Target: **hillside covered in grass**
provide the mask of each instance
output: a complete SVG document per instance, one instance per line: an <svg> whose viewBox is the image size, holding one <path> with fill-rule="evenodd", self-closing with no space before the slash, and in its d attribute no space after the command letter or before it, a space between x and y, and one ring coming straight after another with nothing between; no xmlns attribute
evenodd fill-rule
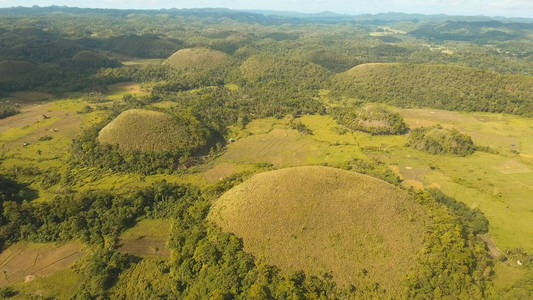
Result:
<svg viewBox="0 0 533 300"><path fill-rule="evenodd" d="M360 98L364 100L387 103L404 107L429 107L454 110L500 112L531 115L533 111L533 77L524 75L501 74L470 68L451 65L380 64L362 64L334 77L333 89L343 95Z"/></svg>
<svg viewBox="0 0 533 300"><path fill-rule="evenodd" d="M121 150L130 151L153 152L173 152L194 151L206 146L208 142L208 134L207 130L202 128L201 124L197 121L193 119L182 117L177 117L161 112L138 109L132 109L122 113L102 129L99 134L98 139L103 144L117 145Z"/></svg>
<svg viewBox="0 0 533 300"><path fill-rule="evenodd" d="M400 283L406 274L414 268L416 253L421 250L424 233L423 226L425 218L422 208L409 198L406 193L386 183L368 176L327 167L297 167L258 174L251 179L229 191L217 200L210 213L210 218L227 231L234 233L243 239L245 249L260 258L280 267L287 272L301 270L318 275L329 271L340 285L377 283L392 295L397 295L400 290Z"/></svg>
<svg viewBox="0 0 533 300"><path fill-rule="evenodd" d="M230 62L230 57L226 54L222 52L205 48L190 48L186 49L182 49L176 52L169 57L166 63L176 69L181 70L189 68L201 70L205 70L217 68L222 66Z"/></svg>

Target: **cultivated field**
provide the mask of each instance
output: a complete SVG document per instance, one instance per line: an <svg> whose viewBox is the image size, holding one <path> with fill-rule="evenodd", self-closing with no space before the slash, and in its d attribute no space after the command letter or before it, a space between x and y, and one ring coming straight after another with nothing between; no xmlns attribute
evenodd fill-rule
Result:
<svg viewBox="0 0 533 300"><path fill-rule="evenodd" d="M72 265L75 261L85 255L86 251L86 247L79 242L69 242L64 244L19 242L9 247L0 254L0 268L2 271L0 278L0 286L21 282L30 282L37 278L51 275L58 271L65 269Z"/></svg>
<svg viewBox="0 0 533 300"><path fill-rule="evenodd" d="M326 167L309 166L284 169L258 174L223 195L212 207L209 217L225 230L243 238L245 248L261 260L280 267L286 272L301 270L318 275L331 271L336 281L341 284L378 282L392 295L400 291L400 282L415 265L416 254L421 250L424 234L425 216L421 207L408 197L406 193L378 179L352 172Z"/></svg>

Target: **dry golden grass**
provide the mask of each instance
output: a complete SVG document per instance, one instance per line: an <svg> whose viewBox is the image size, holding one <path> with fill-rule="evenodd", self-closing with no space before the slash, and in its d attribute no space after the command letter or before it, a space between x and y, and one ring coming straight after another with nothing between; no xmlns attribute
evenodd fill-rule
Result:
<svg viewBox="0 0 533 300"><path fill-rule="evenodd" d="M0 268L3 272L0 275L0 286L11 284L18 282L28 282L40 277L47 276L72 265L78 259L86 253L86 249L84 245L79 242L69 242L61 245L57 245L52 243L34 243L20 242L9 247L0 254Z"/></svg>
<svg viewBox="0 0 533 300"><path fill-rule="evenodd" d="M178 51L169 57L166 63L171 66L177 69L193 68L196 69L210 69L222 66L229 62L230 57L226 54L222 52L205 48L191 48L187 49L182 49Z"/></svg>
<svg viewBox="0 0 533 300"><path fill-rule="evenodd" d="M425 216L421 207L412 201L406 193L389 184L369 176L327 167L309 166L283 169L259 174L229 191L216 201L211 210L208 218L218 224L224 230L243 238L245 249L270 264L276 265L286 272L303 270L311 274L322 274L330 271L339 284L361 284L377 282L392 295L397 295L401 288L400 284L406 275L416 264L415 256L422 248Z"/></svg>

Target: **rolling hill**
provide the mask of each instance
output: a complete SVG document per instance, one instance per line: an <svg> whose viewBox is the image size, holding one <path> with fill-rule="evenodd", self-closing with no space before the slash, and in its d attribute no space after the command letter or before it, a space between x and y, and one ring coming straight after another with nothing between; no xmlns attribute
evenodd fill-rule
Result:
<svg viewBox="0 0 533 300"><path fill-rule="evenodd" d="M400 292L400 283L406 275L416 264L416 254L421 250L424 234L423 223L426 218L421 207L408 197L406 193L387 183L369 176L328 167L309 166L284 169L259 174L227 192L215 202L208 217L223 229L243 238L245 248L259 259L278 266L285 272L300 270L316 275L331 272L335 281L341 285L354 283L360 286L377 283L392 295Z"/></svg>
<svg viewBox="0 0 533 300"><path fill-rule="evenodd" d="M477 69L451 65L435 65L393 64L378 63L359 65L333 78L333 89L343 95L354 97L376 102L384 102L403 107L431 107L452 110L502 112L516 114L533 114L533 76L512 74L501 74Z"/></svg>
<svg viewBox="0 0 533 300"><path fill-rule="evenodd" d="M226 54L222 52L205 48L189 48L185 49L182 49L176 52L169 57L166 63L176 69L183 70L181 69L191 68L199 70L207 70L216 68L222 66L226 64L230 61L230 57Z"/></svg>
<svg viewBox="0 0 533 300"><path fill-rule="evenodd" d="M99 134L98 139L100 143L105 144L118 145L121 150L131 151L154 152L171 152L194 151L206 146L208 143L209 134L199 122L192 118L182 117L175 117L165 113L140 109L131 109L122 113L102 129Z"/></svg>
<svg viewBox="0 0 533 300"><path fill-rule="evenodd" d="M36 71L37 70L37 66L29 62L23 61L6 60L0 62L0 82L14 80L18 79L18 78L26 76Z"/></svg>

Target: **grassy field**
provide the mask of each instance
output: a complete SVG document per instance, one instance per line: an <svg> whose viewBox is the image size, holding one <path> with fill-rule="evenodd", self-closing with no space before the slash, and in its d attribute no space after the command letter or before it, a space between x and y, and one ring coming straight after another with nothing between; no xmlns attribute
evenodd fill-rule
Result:
<svg viewBox="0 0 533 300"><path fill-rule="evenodd" d="M0 278L0 286L4 286L8 284L13 284L19 282L30 282L37 278L48 276L56 272L67 268L72 265L75 261L85 255L86 251L86 247L79 242L74 241L63 244L19 242L9 247L0 254L0 267L2 271Z"/></svg>
<svg viewBox="0 0 533 300"><path fill-rule="evenodd" d="M469 158L462 158L449 155L434 156L397 145L394 150L384 154L375 154L393 165L397 165L404 178L421 181L427 186L433 184L449 195L473 207L479 207L486 215L490 222L490 236L500 248L523 248L530 252L533 251L533 201L533 165L529 159L533 152L533 123L531 119L501 114L477 113L463 113L425 109L397 110L403 115L410 127L425 126L439 124L445 127L455 128L472 137L475 144L492 148L496 153L477 152Z"/></svg>
<svg viewBox="0 0 533 300"><path fill-rule="evenodd" d="M365 157L357 145L356 134L341 134L338 130L338 126L331 118L323 116L307 116L300 119L306 126L317 132L312 135L304 135L295 130L289 128L289 120L262 119L254 121L247 125L246 129L232 133L238 141L229 145L225 154L217 160L222 162L242 164L243 163L270 163L279 167L296 166L314 164L329 164L334 165L354 159Z"/></svg>
<svg viewBox="0 0 533 300"><path fill-rule="evenodd" d="M326 167L309 166L284 169L259 174L228 192L216 201L210 212L209 219L214 221L224 229L243 238L245 249L270 264L278 265L286 272L302 269L312 274L321 274L330 271L339 284L379 282L392 296L401 290L399 283L415 264L415 256L422 247L425 216L422 209L402 191L378 179L352 172ZM364 276L357 275L364 270L369 272Z"/></svg>
<svg viewBox="0 0 533 300"><path fill-rule="evenodd" d="M136 225L123 233L120 237L120 246L119 250L124 253L130 254L141 257L158 257L167 258L170 256L170 252L166 246L166 242L170 235L170 225L171 221L166 219L145 219L136 224Z"/></svg>
<svg viewBox="0 0 533 300"><path fill-rule="evenodd" d="M56 272L50 276L44 277L39 277L30 282L18 283L11 286L19 293L10 299L16 300L21 299L69 299L75 296L76 289L81 285L82 280L82 276L73 271L70 267Z"/></svg>
<svg viewBox="0 0 533 300"><path fill-rule="evenodd" d="M108 93L107 98L111 100L116 100L120 99L124 96L129 94L139 96L143 96L148 94L148 91L139 84L134 82L123 82L108 86Z"/></svg>

